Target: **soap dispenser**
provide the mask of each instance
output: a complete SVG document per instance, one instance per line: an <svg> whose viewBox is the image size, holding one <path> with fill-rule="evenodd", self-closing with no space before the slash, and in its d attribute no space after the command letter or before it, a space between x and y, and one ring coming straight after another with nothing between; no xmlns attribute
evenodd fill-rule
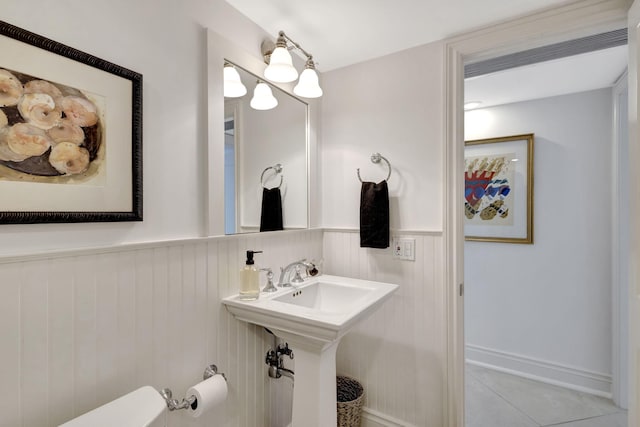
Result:
<svg viewBox="0 0 640 427"><path fill-rule="evenodd" d="M259 282L259 270L254 265L254 254L258 253L262 253L262 251L256 251L248 250L246 253L246 262L244 267L240 271L240 288L239 295L241 300L254 300L258 299L260 291Z"/></svg>

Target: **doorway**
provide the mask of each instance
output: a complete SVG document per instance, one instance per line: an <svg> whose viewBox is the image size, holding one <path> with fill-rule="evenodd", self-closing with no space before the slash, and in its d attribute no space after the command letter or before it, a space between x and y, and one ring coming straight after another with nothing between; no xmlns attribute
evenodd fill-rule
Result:
<svg viewBox="0 0 640 427"><path fill-rule="evenodd" d="M574 40L473 64L465 83L465 100L485 103L465 113L465 140L502 137L527 133L535 133L533 220L536 235L531 245L475 241L464 244L466 296L465 313L465 344L468 426L550 425L585 419L612 424L625 415L607 399L612 397L613 353L611 343L614 315L612 280L614 268L612 231L618 209L591 209L594 194L606 207L625 203L612 189L618 163L613 161L616 144L611 144L614 122L614 86L626 69L626 29L592 36L586 40ZM504 199L505 215L493 217L497 228L517 214L517 175L510 196ZM626 395L616 397L624 407ZM498 174L494 180L504 181L505 174ZM578 55L571 55L574 46L579 47ZM500 64L501 71L494 71L496 62ZM490 69L490 73L481 74L482 68ZM591 43L597 49L587 51ZM615 344L624 347L624 340Z"/></svg>
<svg viewBox="0 0 640 427"><path fill-rule="evenodd" d="M464 340L463 333L463 319L464 299L461 298L463 277L463 265L459 260L463 259L464 249L462 222L464 211L462 207L457 205L457 201L462 199L462 177L464 153L463 140L462 100L464 91L461 86L463 78L463 63L489 57L495 58L507 52L518 52L532 46L541 46L559 41L575 39L579 36L591 35L604 27L612 30L613 15L618 17L617 28L623 28L626 24L626 9L620 5L613 2L606 2L586 12L581 4L555 11L551 14L542 14L529 16L515 22L497 26L488 31L480 31L462 36L447 44L447 73L453 77L447 81L446 97L449 103L447 114L447 164L456 166L446 171L447 188L451 189L451 196L445 200L448 210L453 214L447 218L456 218L455 222L446 222L447 240L448 279L453 286L450 291L449 317L454 327L452 332L450 346L453 366L450 381L450 390L454 396L461 397L463 393ZM454 403L463 401L454 398L450 407L456 421L452 425L463 426L462 408ZM589 20L585 22L585 16L589 16ZM465 290L470 285L465 282Z"/></svg>

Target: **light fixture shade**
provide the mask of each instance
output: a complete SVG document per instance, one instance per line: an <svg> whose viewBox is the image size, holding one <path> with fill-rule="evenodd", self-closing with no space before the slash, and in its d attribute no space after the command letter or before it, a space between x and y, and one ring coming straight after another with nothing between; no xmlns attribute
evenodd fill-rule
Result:
<svg viewBox="0 0 640 427"><path fill-rule="evenodd" d="M261 82L256 85L254 91L254 95L250 102L251 107L257 110L268 110L274 108L278 105L278 100L274 97L270 87L265 83Z"/></svg>
<svg viewBox="0 0 640 427"><path fill-rule="evenodd" d="M271 54L269 64L264 71L264 77L271 81L285 83L294 81L298 76L297 70L293 67L291 55L285 47L276 47Z"/></svg>
<svg viewBox="0 0 640 427"><path fill-rule="evenodd" d="M241 81L240 76L238 72L233 66L229 65L224 65L224 97L235 98L243 96L248 92L246 88Z"/></svg>
<svg viewBox="0 0 640 427"><path fill-rule="evenodd" d="M293 88L293 93L301 97L310 98L317 98L322 96L323 92L319 85L319 81L318 76L315 70L311 68L306 68L301 74L297 85Z"/></svg>

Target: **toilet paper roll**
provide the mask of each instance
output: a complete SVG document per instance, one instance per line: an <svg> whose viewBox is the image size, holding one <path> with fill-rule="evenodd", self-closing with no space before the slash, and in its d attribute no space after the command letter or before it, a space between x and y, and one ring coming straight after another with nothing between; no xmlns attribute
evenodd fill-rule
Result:
<svg viewBox="0 0 640 427"><path fill-rule="evenodd" d="M200 417L201 415L225 400L226 400L228 390L225 378L221 375L214 375L214 376L195 385L187 390L186 396L195 396L196 400L187 410L190 415L195 418Z"/></svg>

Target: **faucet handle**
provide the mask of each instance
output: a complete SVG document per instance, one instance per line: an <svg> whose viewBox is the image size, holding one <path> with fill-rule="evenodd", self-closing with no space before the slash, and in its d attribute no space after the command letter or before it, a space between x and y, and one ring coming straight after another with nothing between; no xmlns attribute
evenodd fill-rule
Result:
<svg viewBox="0 0 640 427"><path fill-rule="evenodd" d="M304 281L300 274L300 267L301 266L297 265L295 267L295 276L289 281L292 283L298 284L303 282Z"/></svg>
<svg viewBox="0 0 640 427"><path fill-rule="evenodd" d="M306 270L307 270L307 275L310 276L315 276L319 274L319 272L318 265L320 265L313 260L307 264L309 264L309 265Z"/></svg>
<svg viewBox="0 0 640 427"><path fill-rule="evenodd" d="M261 268L260 271L265 271L266 273L267 279L267 283L265 287L264 287L262 291L265 292L274 292L278 289L274 286L273 281L273 272L271 268Z"/></svg>

